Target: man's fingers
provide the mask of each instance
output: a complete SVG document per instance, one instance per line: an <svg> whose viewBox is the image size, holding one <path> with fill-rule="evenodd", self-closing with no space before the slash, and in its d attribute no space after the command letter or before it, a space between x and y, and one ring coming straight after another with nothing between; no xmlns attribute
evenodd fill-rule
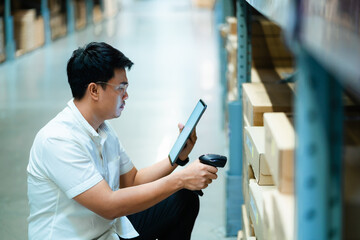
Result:
<svg viewBox="0 0 360 240"><path fill-rule="evenodd" d="M181 133L184 127L185 126L181 123L178 123L179 132Z"/></svg>

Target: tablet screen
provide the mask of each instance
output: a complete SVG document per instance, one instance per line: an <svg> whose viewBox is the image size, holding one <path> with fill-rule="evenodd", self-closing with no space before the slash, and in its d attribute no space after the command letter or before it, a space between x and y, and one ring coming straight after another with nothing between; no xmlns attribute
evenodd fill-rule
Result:
<svg viewBox="0 0 360 240"><path fill-rule="evenodd" d="M200 99L189 118L184 127L182 131L178 137L169 154L169 158L172 165L173 165L178 157L179 154L185 146L186 142L194 128L195 128L197 124L205 110L207 106L204 102Z"/></svg>

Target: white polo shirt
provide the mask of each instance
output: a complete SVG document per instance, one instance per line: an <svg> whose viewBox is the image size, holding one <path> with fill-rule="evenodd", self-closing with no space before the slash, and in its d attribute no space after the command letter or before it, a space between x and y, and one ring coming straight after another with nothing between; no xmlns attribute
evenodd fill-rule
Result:
<svg viewBox="0 0 360 240"><path fill-rule="evenodd" d="M89 189L104 179L113 191L119 190L120 175L128 172L132 169L133 165L118 139L115 132L106 121L100 126L97 133L84 118L71 99L66 108L53 119L37 134L30 152L29 164L27 168L28 176L28 196L30 211L28 233L29 239L43 240L47 239L88 240L92 239L111 240L119 239L117 234L124 238L133 238L139 235L125 216L114 220L107 220L77 203L73 198Z"/></svg>

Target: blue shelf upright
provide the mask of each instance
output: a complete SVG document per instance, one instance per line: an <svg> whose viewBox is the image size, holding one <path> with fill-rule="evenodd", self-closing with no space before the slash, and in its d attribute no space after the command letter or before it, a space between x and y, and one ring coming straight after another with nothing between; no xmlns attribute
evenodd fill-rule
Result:
<svg viewBox="0 0 360 240"><path fill-rule="evenodd" d="M11 15L11 1L9 0L5 0L4 16L5 30L5 42L6 54L6 58L7 60L11 60L15 59L16 43L15 44L14 33L14 25L13 18Z"/></svg>
<svg viewBox="0 0 360 240"><path fill-rule="evenodd" d="M50 18L50 12L48 7L48 3L47 0L41 0L41 13L44 20L44 24L45 40L45 45L49 44L51 41L51 35Z"/></svg>
<svg viewBox="0 0 360 240"><path fill-rule="evenodd" d="M342 163L342 130L343 118L342 95L342 88L338 81L333 78L319 63L304 50L299 53L298 64L298 81L295 105L295 124L297 136L297 143L295 169L296 226L297 236L297 240L314 239L340 240L342 236Z"/></svg>
<svg viewBox="0 0 360 240"><path fill-rule="evenodd" d="M86 0L86 7L87 25L91 25L89 24L93 23L93 17L94 1L92 0Z"/></svg>
<svg viewBox="0 0 360 240"><path fill-rule="evenodd" d="M75 16L74 3L73 1L75 0L66 0L66 4L67 18L67 31L69 35L75 31Z"/></svg>

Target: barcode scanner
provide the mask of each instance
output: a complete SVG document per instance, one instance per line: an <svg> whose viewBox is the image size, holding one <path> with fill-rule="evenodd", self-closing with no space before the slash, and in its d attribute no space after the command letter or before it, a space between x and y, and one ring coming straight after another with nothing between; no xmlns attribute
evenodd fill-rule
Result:
<svg viewBox="0 0 360 240"><path fill-rule="evenodd" d="M213 166L217 168L222 168L226 165L227 159L227 157L221 155L215 154L204 154L206 155L201 155L199 158L200 162L207 165ZM200 196L203 196L203 194L202 190L196 190L195 193L196 193Z"/></svg>

